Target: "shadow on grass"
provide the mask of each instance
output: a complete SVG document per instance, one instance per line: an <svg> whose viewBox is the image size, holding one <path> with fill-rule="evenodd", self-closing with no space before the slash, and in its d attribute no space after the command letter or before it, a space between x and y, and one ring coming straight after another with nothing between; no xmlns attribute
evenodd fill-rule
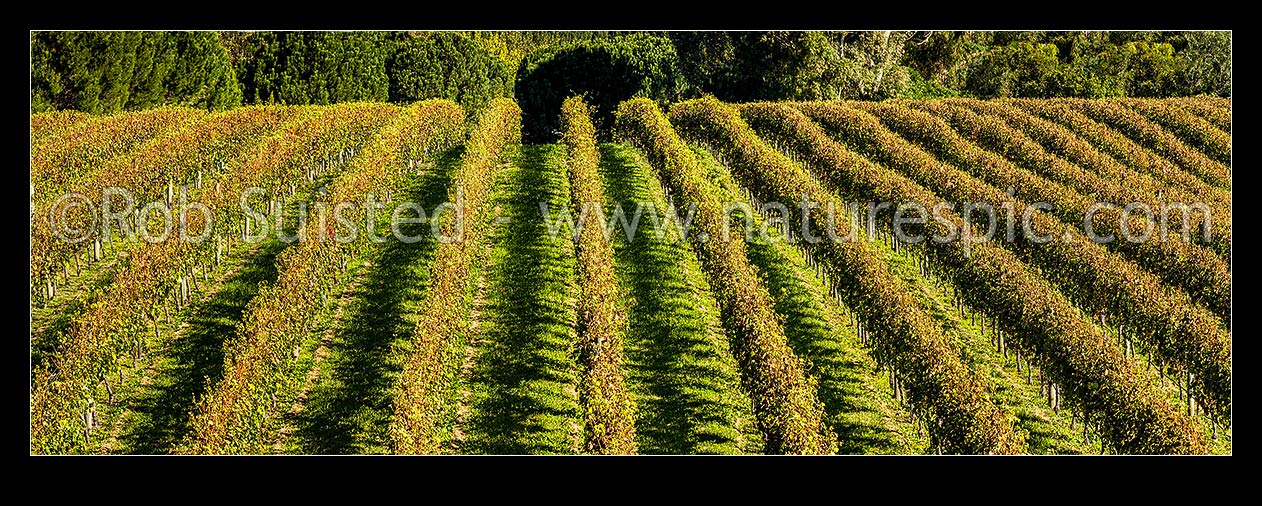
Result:
<svg viewBox="0 0 1262 506"><path fill-rule="evenodd" d="M390 394L394 379L400 371L395 347L411 336L418 304L424 303L436 242L430 233L430 225L427 219L424 223L404 223L399 225L402 233L423 238L416 243L406 243L390 238L370 255L366 273L334 327L321 377L309 392L303 410L291 420L296 429L289 444L292 452L314 454L387 453L388 449L388 426L393 413ZM461 150L457 148L440 154L432 169L413 179L402 198L421 204L428 213L445 200L452 170L458 164Z"/></svg>
<svg viewBox="0 0 1262 506"><path fill-rule="evenodd" d="M894 263L911 285L921 287L917 295L932 317L941 323L961 351L961 358L964 364L991 387L990 395L1000 407L1013 414L1017 419L1014 426L1028 432L1027 442L1030 454L1092 454L1094 449L1089 445L1083 445L1081 438L1081 427L1076 431L1070 428L1068 412L1055 413L1042 397L1037 380L1027 384L1026 374L1018 374L1010 361L990 343L991 336L968 318L962 318L944 293L930 284L914 279L915 269L909 260L894 254Z"/></svg>
<svg viewBox="0 0 1262 506"><path fill-rule="evenodd" d="M788 247L755 241L746 244L750 260L761 271L765 283L774 300L775 311L783 317L785 334L794 353L812 363L811 374L819 380L818 395L828 415L828 421L839 442L838 454L894 454L919 452L924 449L907 447L906 436L916 430L913 425L892 420L878 408L877 402L888 401L890 411L903 411L888 394L870 389L876 374L855 339L845 343L837 333L849 322L838 324L831 322L825 308L827 292L812 286L805 276L811 276L806 265L791 261L783 250Z"/></svg>
<svg viewBox="0 0 1262 506"><path fill-rule="evenodd" d="M125 453L148 454L167 453L176 446L189 429L189 418L196 398L204 393L208 384L215 384L223 375L224 341L235 335L235 326L241 319L249 302L258 294L261 284L276 281L276 256L289 245L276 240L270 240L259 245L259 249L247 255L236 272L222 282L214 294L184 311L186 327L157 356L162 357L154 365L156 372L150 384L140 386L129 408L132 420L120 438Z"/></svg>
<svg viewBox="0 0 1262 506"><path fill-rule="evenodd" d="M552 210L569 205L563 147L549 146L523 146L516 168L509 169L497 203L512 221L496 226L486 306L482 315L484 332L471 343L477 350L469 383L471 411L466 426L467 437L458 452L467 453L510 454L571 453L579 450L583 432L576 391L578 367L573 356L575 313L572 296L576 287L576 265L570 236L562 234L551 240L540 215L539 202L547 202Z"/></svg>
<svg viewBox="0 0 1262 506"><path fill-rule="evenodd" d="M880 387L884 380L875 370L872 360L828 296L828 292L799 252L790 244L772 238L781 237L772 225L769 238L758 237L746 242L748 259L757 269L772 298L775 312L783 318L785 335L795 355L806 360L810 367L808 373L819 381L818 395L825 408L828 423L839 443L838 454L909 454L922 452L927 444L910 421L910 413L898 404L888 390ZM727 201L741 201L740 191L732 174L716 162L708 151L695 149ZM766 226L762 217L755 214L750 223L759 230ZM745 222L745 212L735 211L732 220L738 225Z"/></svg>
<svg viewBox="0 0 1262 506"><path fill-rule="evenodd" d="M642 226L629 243L621 229L614 230L615 258L620 282L630 297L629 320L625 341L628 383L636 403L637 443L641 454L677 454L761 452L763 444L754 424L749 400L740 390L739 373L723 333L717 309L697 259L684 242L656 238L650 227ZM601 145L602 165L608 200L621 203L626 214L633 213L637 202L660 201L661 195L650 169L637 163L633 149L618 145Z"/></svg>

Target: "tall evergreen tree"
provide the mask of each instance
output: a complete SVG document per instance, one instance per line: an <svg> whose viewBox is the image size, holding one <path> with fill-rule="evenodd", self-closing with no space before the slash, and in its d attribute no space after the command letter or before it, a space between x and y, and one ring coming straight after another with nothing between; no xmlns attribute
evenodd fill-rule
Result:
<svg viewBox="0 0 1262 506"><path fill-rule="evenodd" d="M443 98L458 102L471 111L480 109L493 98L511 95L513 82L512 70L473 39L457 33L435 33L410 38L401 42L387 64L390 83L390 101L404 103L433 98Z"/></svg>
<svg viewBox="0 0 1262 506"><path fill-rule="evenodd" d="M240 105L240 91L225 51L215 32L34 32L32 36L32 107L35 111L74 109L96 114L106 114L124 110L135 110L174 104L217 110Z"/></svg>
<svg viewBox="0 0 1262 506"><path fill-rule="evenodd" d="M353 101L384 101L388 99L388 81L384 61L393 50L395 35L379 32L260 32L249 35L244 43L248 49L239 71L245 103L324 104Z"/></svg>

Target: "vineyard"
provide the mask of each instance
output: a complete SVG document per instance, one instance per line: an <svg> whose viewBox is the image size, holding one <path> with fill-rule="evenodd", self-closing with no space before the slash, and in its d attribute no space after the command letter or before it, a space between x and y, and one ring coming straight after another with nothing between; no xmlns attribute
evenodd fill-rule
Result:
<svg viewBox="0 0 1262 506"><path fill-rule="evenodd" d="M551 112L553 143L524 144L522 126L541 121L502 96L474 109L441 99L410 104L257 105L212 112L171 106L103 116L61 110L31 115L30 451L37 454L1223 454L1232 453L1231 102L1226 98L1110 99L973 99L724 103L712 97L670 103L636 97L606 111L573 97ZM932 218L906 220L903 205L935 210ZM1195 212L1168 216L1170 203L1196 204Z"/></svg>

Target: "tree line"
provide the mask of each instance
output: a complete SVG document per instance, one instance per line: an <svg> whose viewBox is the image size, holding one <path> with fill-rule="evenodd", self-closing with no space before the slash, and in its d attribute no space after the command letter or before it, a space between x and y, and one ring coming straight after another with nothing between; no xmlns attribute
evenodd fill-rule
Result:
<svg viewBox="0 0 1262 506"><path fill-rule="evenodd" d="M598 125L607 122L616 103L636 95L667 101L712 94L723 101L980 97L1157 97L1231 94L1231 32L956 32L868 31L864 32L670 32L664 33L554 32L32 32L31 102L34 112L69 109L101 114L173 104L215 110L250 104L323 104L354 101L410 102L444 97L477 111L495 97L512 96L523 104L527 137L553 136L562 99L586 93Z"/></svg>

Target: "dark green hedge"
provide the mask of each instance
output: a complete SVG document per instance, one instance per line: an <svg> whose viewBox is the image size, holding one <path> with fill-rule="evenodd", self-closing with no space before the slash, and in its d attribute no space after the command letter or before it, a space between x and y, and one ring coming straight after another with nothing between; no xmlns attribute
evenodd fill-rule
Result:
<svg viewBox="0 0 1262 506"><path fill-rule="evenodd" d="M523 60L517 72L515 97L522 109L524 118L523 137L528 142L553 142L558 138L559 118L562 102L568 97L581 95L594 109L593 120L598 132L607 136L617 104L633 97L646 97L660 102L677 100L686 93L687 86L675 49L668 38L643 34L619 37L579 42L533 53Z"/></svg>

